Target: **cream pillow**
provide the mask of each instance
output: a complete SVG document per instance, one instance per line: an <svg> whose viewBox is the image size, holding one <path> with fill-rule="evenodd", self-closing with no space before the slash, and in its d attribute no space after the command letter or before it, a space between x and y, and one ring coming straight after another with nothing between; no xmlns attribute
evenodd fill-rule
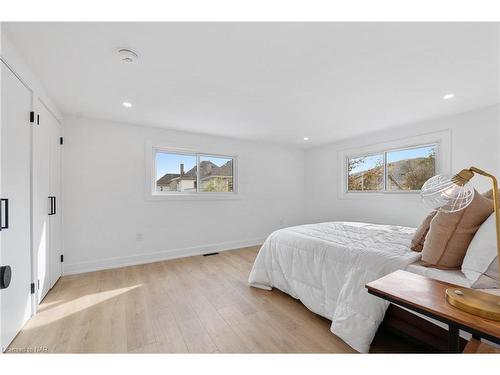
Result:
<svg viewBox="0 0 500 375"><path fill-rule="evenodd" d="M480 225L490 216L493 211L493 201L483 196L475 191L474 197L471 203L464 209L458 212L448 213L439 210L432 220L430 225L430 229L426 237L422 253L422 260L425 265L438 268L449 269L459 269L461 266L468 247Z"/></svg>
<svg viewBox="0 0 500 375"><path fill-rule="evenodd" d="M470 282L473 288L490 289L499 288L498 264L497 253L495 214L491 214L487 220L483 223L475 235L468 248L462 266L462 271Z"/></svg>

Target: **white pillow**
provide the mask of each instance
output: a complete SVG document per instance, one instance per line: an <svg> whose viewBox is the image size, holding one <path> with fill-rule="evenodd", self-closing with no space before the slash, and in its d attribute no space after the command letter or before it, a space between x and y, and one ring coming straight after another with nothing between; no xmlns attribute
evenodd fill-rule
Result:
<svg viewBox="0 0 500 375"><path fill-rule="evenodd" d="M495 216L494 212L480 227L473 238L468 248L462 264L462 271L471 284L472 288L483 289L490 289L499 288L498 264L497 255L496 228Z"/></svg>

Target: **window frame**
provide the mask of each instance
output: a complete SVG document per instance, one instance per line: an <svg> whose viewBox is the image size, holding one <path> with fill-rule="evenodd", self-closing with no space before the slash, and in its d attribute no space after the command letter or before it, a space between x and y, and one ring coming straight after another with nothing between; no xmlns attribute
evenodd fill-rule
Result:
<svg viewBox="0 0 500 375"><path fill-rule="evenodd" d="M386 157L385 152L378 152L374 151L367 154L347 156L345 158L345 181L345 189L346 193L380 193L385 191L386 183L385 172L386 174ZM348 187L349 182L348 179L348 168L349 160L364 157L377 156L382 155L383 165L383 190L354 190L350 191Z"/></svg>
<svg viewBox="0 0 500 375"><path fill-rule="evenodd" d="M197 150L164 146L149 142L146 142L146 200L211 200L240 199L239 189L238 168L238 156L227 153L201 152ZM196 180L197 190L200 185L199 165L200 161L200 157L211 157L232 159L233 163L233 191L229 192L211 192L195 191L173 192L160 192L156 191L156 166L156 154L159 152L181 155L192 156L196 157L196 163L197 173Z"/></svg>
<svg viewBox="0 0 500 375"><path fill-rule="evenodd" d="M389 141L368 146L360 146L356 148L345 149L339 151L340 170L342 174L340 179L341 183L339 194L339 199L350 199L367 198L371 199L377 197L404 195L411 196L415 196L419 194L421 190L387 190L387 154L396 151L400 151L435 145L436 146L435 169L435 174L449 174L451 169L451 131L449 129L441 131L413 136ZM384 190L375 190L353 191L348 190L348 163L349 159L366 156L373 156L376 155L383 155L384 169L383 182Z"/></svg>
<svg viewBox="0 0 500 375"><path fill-rule="evenodd" d="M402 151L410 150L434 146L436 147L435 160L435 174L438 174L439 168L439 158L440 150L439 143L435 142L427 144L422 144L399 148L388 149L381 151L368 154L357 155L353 156L346 156L345 160L346 162L346 171L348 174L348 164L350 159L354 159L363 157L376 156L381 155L383 162L383 182L382 180L383 190L348 190L348 175L345 176L346 186L345 185L346 193L356 193L402 193L420 193L421 189L415 190L388 190L388 186L387 175L388 169L387 157L388 153Z"/></svg>
<svg viewBox="0 0 500 375"><path fill-rule="evenodd" d="M209 157L230 159L233 161L232 166L232 192L212 192L196 191L195 194L209 194L207 195L221 194L225 195L230 194L237 194L237 184L235 180L235 173L236 157L234 156L225 155L209 153L196 153L197 176L197 190L201 186L200 181L200 175L199 171L200 159L202 157Z"/></svg>

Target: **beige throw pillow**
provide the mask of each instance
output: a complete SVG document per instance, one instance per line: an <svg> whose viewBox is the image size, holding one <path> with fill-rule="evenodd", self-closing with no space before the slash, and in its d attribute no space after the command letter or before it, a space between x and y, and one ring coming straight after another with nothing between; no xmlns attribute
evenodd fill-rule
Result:
<svg viewBox="0 0 500 375"><path fill-rule="evenodd" d="M485 197L489 199L493 200L493 189L491 189L486 192L482 194ZM500 195L500 190L498 191L499 195Z"/></svg>
<svg viewBox="0 0 500 375"><path fill-rule="evenodd" d="M428 233L430 228L430 224L432 220L437 213L437 210L433 210L425 217L423 221L417 229L413 238L411 244L410 248L414 251L421 252L423 248L426 236Z"/></svg>
<svg viewBox="0 0 500 375"><path fill-rule="evenodd" d="M422 252L422 260L425 265L438 268L449 269L455 269L460 268L469 245L479 227L488 217L493 211L493 201L476 192L472 201L465 209L452 213L446 213L440 210L432 220L430 225L430 229L426 237Z"/></svg>

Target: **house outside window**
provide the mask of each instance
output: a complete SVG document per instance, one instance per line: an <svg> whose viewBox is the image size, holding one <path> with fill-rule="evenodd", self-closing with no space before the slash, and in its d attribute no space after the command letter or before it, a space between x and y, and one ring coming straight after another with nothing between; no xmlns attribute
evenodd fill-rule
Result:
<svg viewBox="0 0 500 375"><path fill-rule="evenodd" d="M193 153L184 153L160 149L153 149L154 155L154 160L153 173L154 179L153 194L161 195L178 194L235 194L235 156L212 155Z"/></svg>

